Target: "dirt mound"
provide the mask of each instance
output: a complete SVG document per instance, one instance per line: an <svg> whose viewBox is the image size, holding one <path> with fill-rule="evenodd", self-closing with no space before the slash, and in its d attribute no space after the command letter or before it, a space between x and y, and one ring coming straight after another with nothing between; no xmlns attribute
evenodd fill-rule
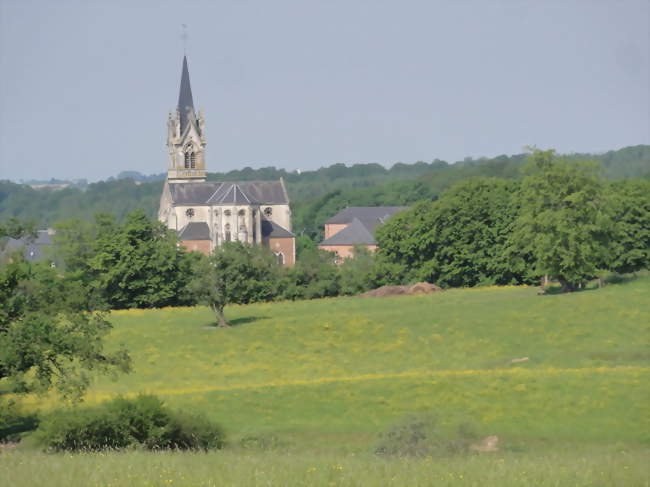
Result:
<svg viewBox="0 0 650 487"><path fill-rule="evenodd" d="M434 284L425 282L421 282L408 286L383 286L360 295L363 297L379 297L403 295L430 294L429 293L442 292L442 288Z"/></svg>

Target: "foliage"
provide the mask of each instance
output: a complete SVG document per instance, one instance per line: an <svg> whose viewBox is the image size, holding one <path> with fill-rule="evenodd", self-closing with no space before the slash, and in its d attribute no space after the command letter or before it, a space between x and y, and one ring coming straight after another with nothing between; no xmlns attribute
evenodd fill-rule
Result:
<svg viewBox="0 0 650 487"><path fill-rule="evenodd" d="M53 385L65 394L78 398L89 384L89 371L96 370L107 372L113 370L128 371L130 359L124 350L112 353L104 353L102 340L112 327L103 314L93 311L87 291L79 283L59 276L54 269L43 263L32 265L19 254L14 254L9 261L0 267L0 378L10 378L16 392L47 389Z"/></svg>
<svg viewBox="0 0 650 487"><path fill-rule="evenodd" d="M219 327L228 326L224 313L224 307L228 304L242 304L273 299L277 292L277 264L271 252L266 248L247 245L240 242L227 242L215 249L211 256L196 261L193 271L195 277L191 284L191 289L198 302L210 306L217 318Z"/></svg>
<svg viewBox="0 0 650 487"><path fill-rule="evenodd" d="M615 223L613 233L609 269L615 272L624 273L634 272L643 269L650 269L650 180L639 180L618 181L610 184L608 197L611 205L612 219Z"/></svg>
<svg viewBox="0 0 650 487"><path fill-rule="evenodd" d="M388 431L382 433L380 442L375 451L378 455L422 457L445 456L468 453L472 442L476 441L477 436L474 432L474 428L466 423L462 423L455 428L454 434L450 435L441 432L438 418L432 413L409 417L392 426Z"/></svg>
<svg viewBox="0 0 650 487"><path fill-rule="evenodd" d="M377 267L374 272L377 280L382 284L424 280L444 286L473 286L479 284L514 284L528 281L524 256L514 249L510 238L518 210L517 200L512 196L517 192L518 182L495 179L476 178L459 183L444 193L438 201L417 203L408 211L400 212L377 230L376 238L379 246ZM382 275L390 277L382 279Z"/></svg>
<svg viewBox="0 0 650 487"><path fill-rule="evenodd" d="M607 265L610 240L613 226L608 210L602 182L598 177L594 166L567 162L556 158L553 151L534 150L531 155L528 175L523 179L520 193L521 209L517 223L514 239L518 246L531 255L536 274L552 276L559 280L565 290L572 290L595 276Z"/></svg>
<svg viewBox="0 0 650 487"><path fill-rule="evenodd" d="M387 205L410 204L421 199L433 199L443 191L459 181L477 176L508 178L519 178L524 154L502 155L493 158L465 159L452 164L439 160L409 164L398 162L388 169L378 164L355 164L348 166L336 164L313 171L291 172L273 167L254 169L249 167L225 173L210 173L207 180L224 181L249 180L276 180L282 177L286 181L288 192L293 203L294 227L298 232L304 232L316 240L320 239L323 221L347 205ZM54 222L69 218L79 218L91 221L95 213L110 212L121 222L130 213L139 207L150 217L154 217L161 192L164 175L144 177L133 174L124 174L134 179L109 180L90 184L83 188L71 187L56 191L32 189L28 186L0 180L0 218L16 217L35 220L41 228ZM613 179L647 176L650 172L650 146L639 145L597 155L581 154L566 156L571 159L591 159L604 164L606 176ZM322 208L328 200L328 208Z"/></svg>
<svg viewBox="0 0 650 487"><path fill-rule="evenodd" d="M194 302L188 290L192 266L197 257L178 246L176 234L161 223L150 219L141 211L135 211L127 216L123 224L118 224L110 214L97 214L93 225L77 219L66 220L55 225L54 247L51 252L53 260L65 271L68 278L77 281L92 291L94 300L113 309L140 307L155 307L190 304Z"/></svg>
<svg viewBox="0 0 650 487"><path fill-rule="evenodd" d="M371 279L374 262L374 258L372 252L361 246L354 248L354 257L346 259L339 265L339 272L340 294L345 295L353 295L362 293L374 287L374 283Z"/></svg>
<svg viewBox="0 0 650 487"><path fill-rule="evenodd" d="M224 434L222 429L202 416L190 416L170 411L157 397L149 395L142 395L132 399L128 399L119 397L94 408L79 408L52 412L42 421L36 433L37 442L49 451L82 451L112 449L120 449L128 447L139 447L150 450L169 449L201 449L205 450L224 447Z"/></svg>
<svg viewBox="0 0 650 487"><path fill-rule="evenodd" d="M339 270L334 262L335 258L332 253L314 247L304 249L294 268L284 270L281 280L279 297L286 299L311 299L336 296L340 294Z"/></svg>

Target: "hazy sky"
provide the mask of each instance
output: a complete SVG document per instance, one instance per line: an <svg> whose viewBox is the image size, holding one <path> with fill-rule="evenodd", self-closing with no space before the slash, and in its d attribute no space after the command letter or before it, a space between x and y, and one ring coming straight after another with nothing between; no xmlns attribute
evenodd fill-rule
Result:
<svg viewBox="0 0 650 487"><path fill-rule="evenodd" d="M463 158L518 153L527 144L567 152L599 152L650 141L650 1L621 1L317 0L144 1L0 0L0 179L105 178L126 169L155 174L167 170L166 118L177 102L182 57L181 24L189 25L188 59L195 104L206 111L208 171L274 165L288 169L313 169L334 163L376 162L384 164L441 158L452 162Z"/></svg>

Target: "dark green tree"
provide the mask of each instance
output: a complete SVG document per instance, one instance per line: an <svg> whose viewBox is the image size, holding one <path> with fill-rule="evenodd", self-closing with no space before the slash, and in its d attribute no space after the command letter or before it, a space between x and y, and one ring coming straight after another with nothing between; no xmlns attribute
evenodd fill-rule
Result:
<svg viewBox="0 0 650 487"><path fill-rule="evenodd" d="M409 211L399 213L377 230L376 236L379 248L373 280L380 285L424 280L444 286L471 286L479 284L506 284L522 282L527 279L524 255L514 249L510 238L518 209L514 196L519 184L515 181L490 178L474 178L457 184L442 194L439 200L432 202L422 202L413 206Z"/></svg>
<svg viewBox="0 0 650 487"><path fill-rule="evenodd" d="M650 268L650 180L635 179L618 181L610 184L608 189L612 215L614 226L609 269L621 273L627 273Z"/></svg>
<svg viewBox="0 0 650 487"><path fill-rule="evenodd" d="M587 280L598 275L609 259L609 243L614 230L609 213L603 185L597 174L597 166L588 163L570 162L557 158L552 150L535 150L531 154L527 174L522 183L520 193L521 208L515 234L515 241L520 248L531 255L535 274L548 275L557 279L565 291L572 291Z"/></svg>
<svg viewBox="0 0 650 487"><path fill-rule="evenodd" d="M147 308L189 304L193 301L187 289L191 276L191 265L194 258L177 245L177 235L161 223L150 219L141 211L137 210L128 215L123 225L118 225L110 215L97 215L95 229L95 240L87 262L91 279L91 287L97 290L111 308Z"/></svg>

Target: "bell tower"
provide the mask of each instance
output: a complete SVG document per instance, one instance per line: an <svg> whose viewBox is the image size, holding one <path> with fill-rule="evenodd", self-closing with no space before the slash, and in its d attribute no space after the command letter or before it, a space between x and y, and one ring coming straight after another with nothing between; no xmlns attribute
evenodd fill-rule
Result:
<svg viewBox="0 0 650 487"><path fill-rule="evenodd" d="M195 112L190 82L187 60L185 55L183 60L180 89L178 103L175 112L170 112L168 120L168 131L167 144L169 156L169 162L167 179L171 182L182 182L205 181L206 175L204 154L206 142L204 130L205 123L203 111L199 111L198 118Z"/></svg>

